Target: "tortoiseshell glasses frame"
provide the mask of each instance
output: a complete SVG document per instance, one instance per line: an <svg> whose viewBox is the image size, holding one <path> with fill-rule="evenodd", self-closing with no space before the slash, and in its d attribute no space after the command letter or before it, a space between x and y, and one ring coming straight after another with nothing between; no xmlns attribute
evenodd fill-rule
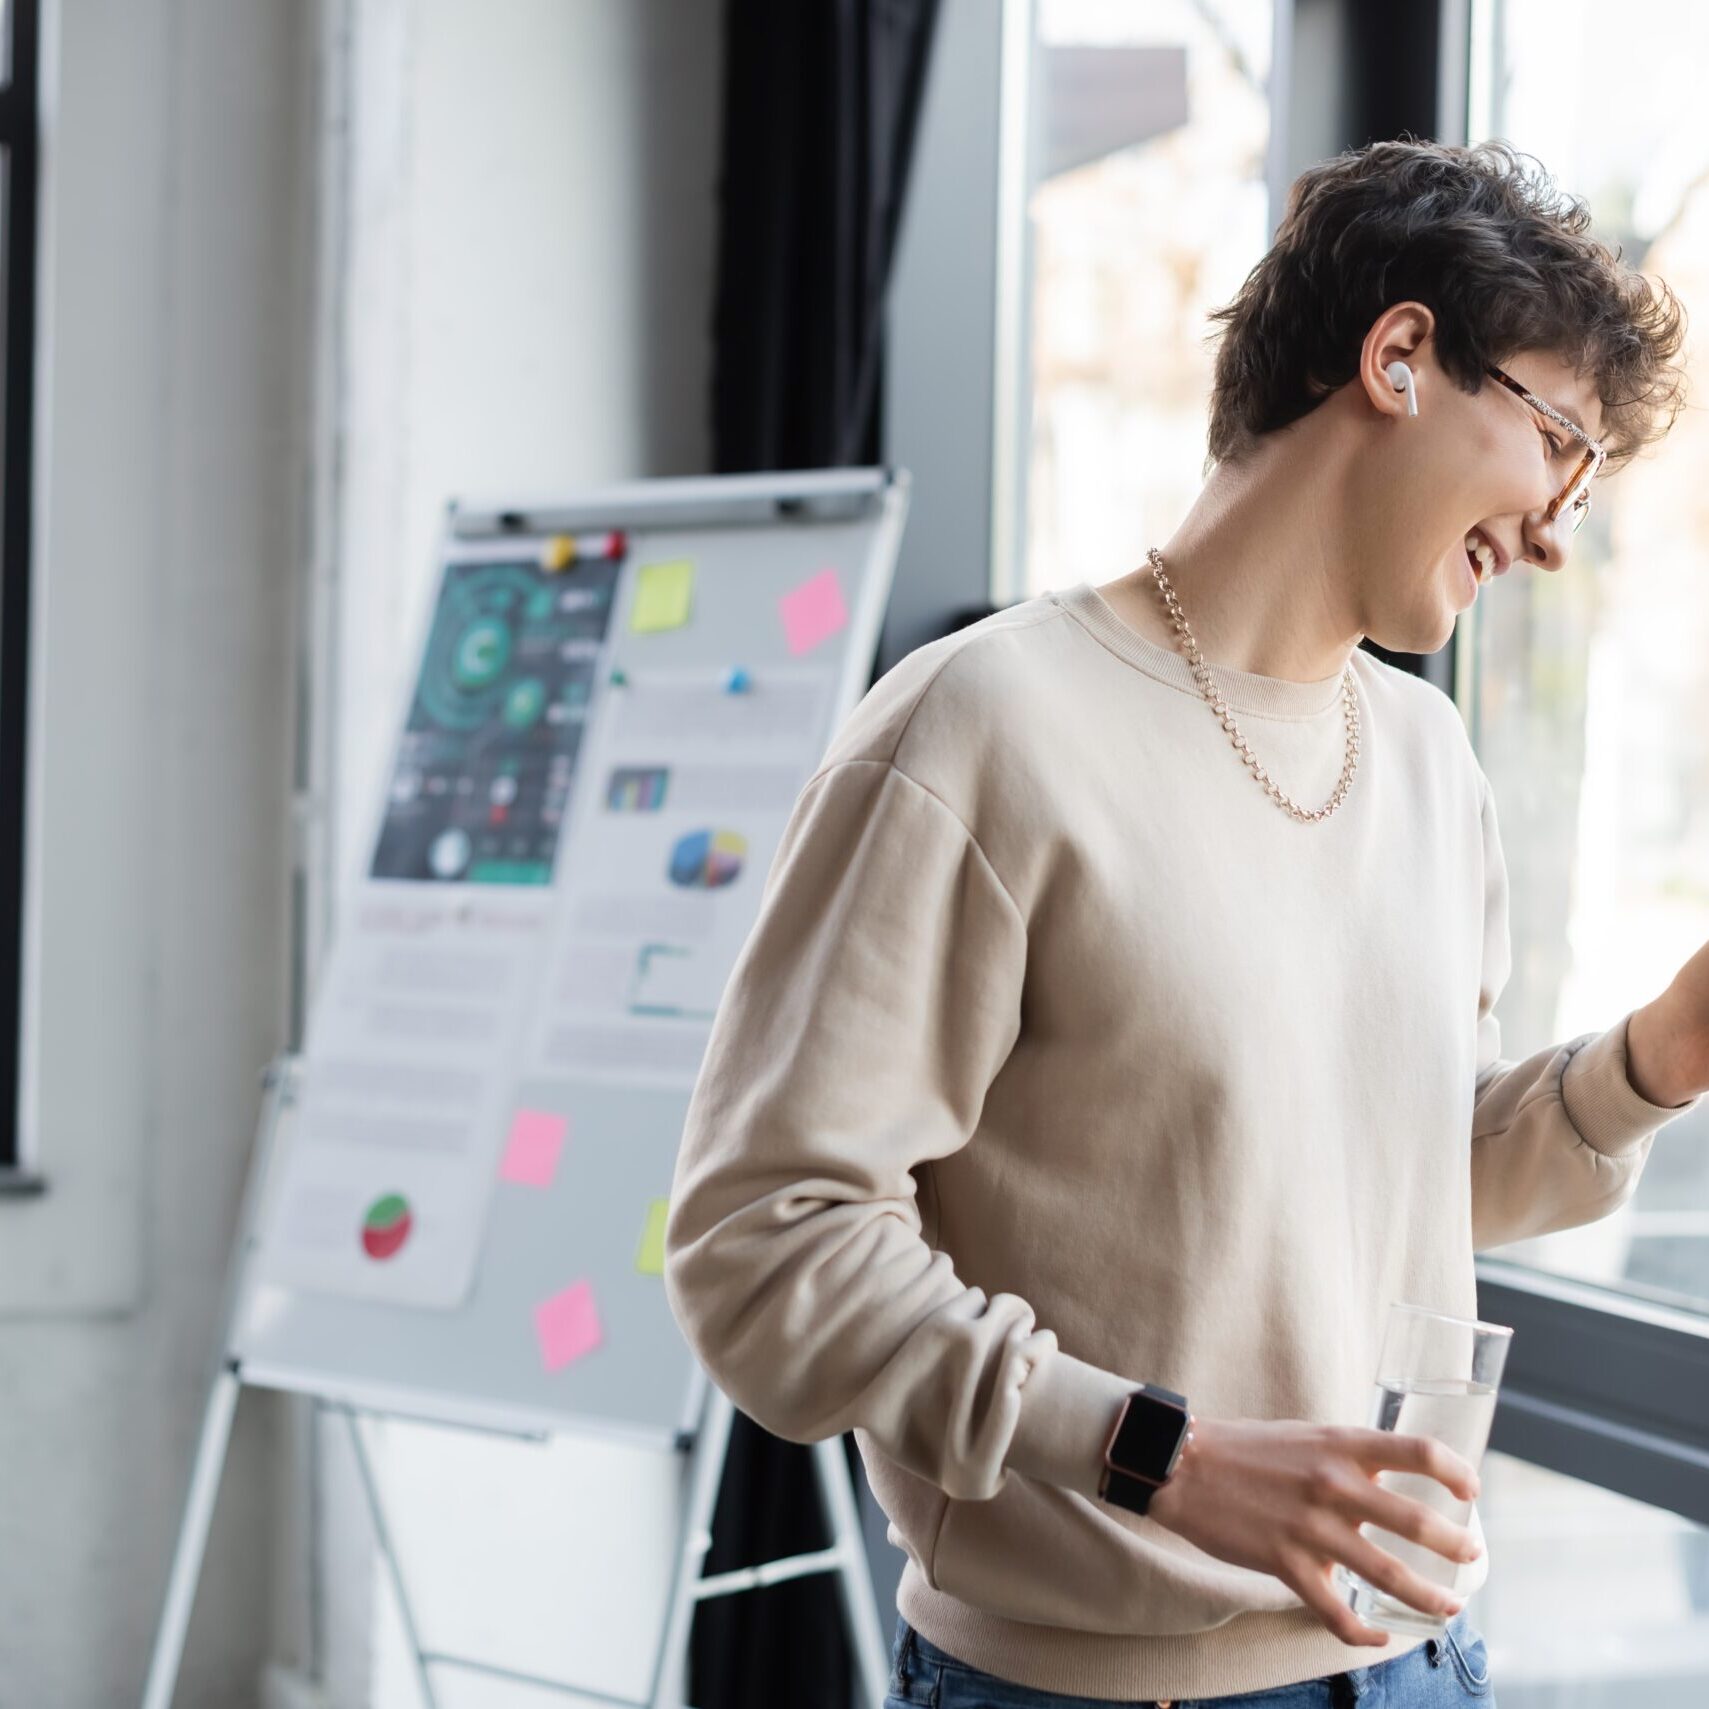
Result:
<svg viewBox="0 0 1709 1709"><path fill-rule="evenodd" d="M1564 487L1551 501L1544 513L1544 521L1552 523L1563 511L1567 513L1570 529L1576 533L1590 513L1590 484L1600 472L1607 458L1606 448L1552 406L1494 364L1485 364L1487 372L1533 408L1584 445L1586 450Z"/></svg>

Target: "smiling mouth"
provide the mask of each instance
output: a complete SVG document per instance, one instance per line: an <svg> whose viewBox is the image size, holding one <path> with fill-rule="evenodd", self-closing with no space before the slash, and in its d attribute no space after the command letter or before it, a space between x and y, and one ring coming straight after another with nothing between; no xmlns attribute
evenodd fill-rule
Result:
<svg viewBox="0 0 1709 1709"><path fill-rule="evenodd" d="M1473 547L1466 545L1463 536L1462 547L1474 580L1481 586L1503 573L1505 568L1496 547L1487 541L1479 530L1471 530L1468 536L1475 535L1489 556L1489 563L1487 571Z"/></svg>

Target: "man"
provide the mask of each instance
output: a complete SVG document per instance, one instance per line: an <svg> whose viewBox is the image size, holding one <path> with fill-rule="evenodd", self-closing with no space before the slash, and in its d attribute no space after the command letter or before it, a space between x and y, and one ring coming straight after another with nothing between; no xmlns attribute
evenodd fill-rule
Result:
<svg viewBox="0 0 1709 1709"><path fill-rule="evenodd" d="M694 1350L734 1402L780 1436L810 1442L850 1428L906 1554L892 1686L900 1702L1002 1702L1211 1700L1380 1666L1399 1700L1425 1702L1439 1646L1364 1624L1332 1586L1336 1563L1428 1615L1454 1614L1487 1574L1474 1508L1469 1529L1375 1481L1379 1469L1414 1471L1473 1497L1473 1468L1432 1439L1365 1429L1381 1329L1392 1300L1475 1317L1474 1251L1602 1217L1632 1194L1657 1130L1709 1088L1709 946L1644 1009L1518 1062L1501 1060L1494 1004L1508 976L1507 884L1490 790L1450 700L1356 646L1431 652L1494 575L1561 571L1595 479L1665 433L1681 401L1680 306L1588 235L1586 213L1502 143L1467 149L1401 141L1343 155L1301 176L1271 250L1222 312L1206 485L1179 529L1127 577L1029 599L911 654L877 683L843 726L797 803L717 1017L686 1125L667 1233L667 1289ZM1463 1565L1448 1592L1360 1534L1364 1521ZM1457 1666L1476 1667L1470 1624L1450 1626Z"/></svg>

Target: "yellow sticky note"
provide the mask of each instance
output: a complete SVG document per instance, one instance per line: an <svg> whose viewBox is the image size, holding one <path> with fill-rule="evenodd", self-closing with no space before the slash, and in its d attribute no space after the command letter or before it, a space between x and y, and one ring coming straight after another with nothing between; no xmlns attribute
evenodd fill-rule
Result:
<svg viewBox="0 0 1709 1709"><path fill-rule="evenodd" d="M668 1214L668 1199L655 1199L649 1204L648 1216L636 1262L636 1270L643 1274L662 1276L664 1268L665 1228Z"/></svg>
<svg viewBox="0 0 1709 1709"><path fill-rule="evenodd" d="M692 560L674 560L642 566L639 570L637 590L630 626L633 632L650 632L674 629L686 623L690 615L695 569Z"/></svg>

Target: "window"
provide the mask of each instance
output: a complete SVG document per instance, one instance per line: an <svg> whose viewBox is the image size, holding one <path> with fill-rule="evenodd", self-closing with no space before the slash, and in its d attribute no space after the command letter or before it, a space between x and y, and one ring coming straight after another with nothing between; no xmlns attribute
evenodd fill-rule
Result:
<svg viewBox="0 0 1709 1709"><path fill-rule="evenodd" d="M1273 0L1223 0L1215 7L1178 0L1136 6L1104 0L1040 0L1033 73L1038 109L1032 222L1031 431L1025 469L1025 595L1122 574L1173 531L1202 486L1213 353L1206 315L1232 297L1271 239L1266 163L1271 133L1269 82Z"/></svg>
<svg viewBox="0 0 1709 1709"><path fill-rule="evenodd" d="M1460 620L1455 648L1456 696L1494 792L1511 883L1513 971L1499 1009L1509 1059L1605 1026L1660 992L1685 956L1709 935L1709 632L1709 516L1693 502L1703 409L1688 408L1665 443L1604 483L1563 572L1520 571L1487 590ZM1599 1222L1505 1247L1479 1259L1479 1314L1516 1327L1485 1474L1491 1572L1478 1611L1502 1694L1550 1705L1702 1700L1709 1677L1709 1476L1703 1452L1709 1337L1709 1118L1699 1109L1662 1129L1633 1199ZM1468 136L1507 138L1590 204L1595 230L1638 268L1664 277L1692 311L1709 298L1709 147L1693 120L1688 71L1709 35L1696 7L1639 0L1613 32L1585 0L1477 0L1469 12Z"/></svg>
<svg viewBox="0 0 1709 1709"><path fill-rule="evenodd" d="M1525 569L1486 591L1460 621L1458 697L1494 793L1512 886L1513 976L1500 1004L1504 1057L1520 1058L1552 1042L1604 1027L1656 995L1709 932L1709 518L1699 493L1709 419L1700 403L1684 411L1667 440L1597 487L1596 504L1561 574ZM1664 277L1693 313L1709 302L1709 136L1697 116L1691 70L1709 44L1709 15L1691 4L1638 0L1614 32L1588 0L1510 0L1480 17L1471 46L1472 135L1504 137L1541 160L1560 185L1590 202L1594 230L1644 272ZM1709 1109L1697 1108L1659 1133L1634 1198L1604 1220L1501 1249L1503 1258L1703 1312L1709 1309ZM1700 360L1690 370L1693 393L1709 371Z"/></svg>
<svg viewBox="0 0 1709 1709"><path fill-rule="evenodd" d="M28 688L35 316L37 138L37 0L0 0L0 251L3 255L4 388L0 448L0 1184L31 1185L18 1172L20 1154L17 1129L26 735Z"/></svg>
<svg viewBox="0 0 1709 1709"><path fill-rule="evenodd" d="M904 542L897 593L940 612L1117 576L1178 522L1199 490L1212 355L1204 314L1229 299L1267 246L1282 194L1305 166L1378 137L1507 135L1590 199L1599 229L1649 246L1627 257L1664 273L1702 322L1709 277L1709 147L1692 138L1689 74L1709 25L1690 4L1642 0L1615 38L1588 1L1486 0L1162 0L1150 7L1083 0L1005 0L1001 8L949 8L922 126L917 211L903 249L887 395L889 452L914 472L920 501ZM1418 661L1422 676L1455 694L1494 786L1514 888L1514 973L1500 1008L1508 1057L1603 1027L1655 994L1709 929L1701 890L1709 778L1709 517L1688 504L1701 406L1685 414L1663 451L1605 483L1565 576L1510 576L1480 596L1451 645ZM1699 1527L1709 1525L1709 1137L1699 1113L1659 1135L1635 1203L1603 1222L1477 1259L1479 1313L1515 1329L1491 1452L1551 1474L1556 1501L1609 1495ZM1514 1678L1513 1645L1553 1641L1507 1628L1485 1623L1500 1673ZM994 122L995 89L1029 124ZM1005 23L1001 76L992 43Z"/></svg>

